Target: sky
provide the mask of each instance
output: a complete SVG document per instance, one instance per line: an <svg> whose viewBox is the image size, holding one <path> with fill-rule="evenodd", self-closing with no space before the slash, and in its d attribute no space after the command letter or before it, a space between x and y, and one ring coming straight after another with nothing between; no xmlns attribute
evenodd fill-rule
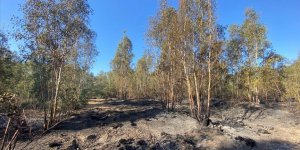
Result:
<svg viewBox="0 0 300 150"><path fill-rule="evenodd" d="M110 62L113 58L118 45L125 31L128 36L131 40L133 44L133 52L135 56L133 60L134 63L142 56L145 50L149 49L147 42L146 34L149 27L149 21L151 17L155 16L159 8L160 0L87 0L94 11L90 18L90 28L95 31L97 35L95 42L96 47L99 52L92 67L91 72L96 75L102 71L110 71ZM268 39L272 44L272 48L278 53L284 56L290 60L294 60L300 55L300 0L216 0L217 4L216 17L217 15L217 23L226 26L233 24L241 24L244 19L244 12L246 8L252 8L259 14L261 21L267 28ZM0 0L0 30L7 32L12 31L12 25L11 18L14 16L22 17L22 13L19 10L19 5L25 2L22 0ZM9 42L11 50L18 51L17 45L11 37ZM178 0L169 0L169 5L174 6L176 9L178 6Z"/></svg>

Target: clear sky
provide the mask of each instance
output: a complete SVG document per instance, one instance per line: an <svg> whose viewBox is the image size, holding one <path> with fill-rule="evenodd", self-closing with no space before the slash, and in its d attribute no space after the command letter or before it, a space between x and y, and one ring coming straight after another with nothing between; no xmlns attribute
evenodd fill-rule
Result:
<svg viewBox="0 0 300 150"><path fill-rule="evenodd" d="M89 0L90 5L94 11L93 15L90 16L90 27L97 33L96 46L100 53L95 59L95 62L91 71L95 74L97 74L101 71L110 71L110 62L113 57L124 31L127 33L133 44L134 62L143 55L144 50L148 48L145 35L149 27L149 19L153 16L155 16L159 8L159 4L160 0ZM261 18L261 22L268 28L268 38L272 43L274 49L280 54L291 60L293 60L297 58L300 52L300 0L217 0L217 15L218 23L222 25L241 24L244 19L244 10L247 8L252 8L256 10ZM0 29L9 32L12 28L11 21L10 21L13 15L18 16L22 15L19 10L19 5L25 2L21 0L0 0ZM169 0L170 5L177 7L178 5L178 0ZM10 44L11 48L16 51L18 50L16 45L11 39Z"/></svg>

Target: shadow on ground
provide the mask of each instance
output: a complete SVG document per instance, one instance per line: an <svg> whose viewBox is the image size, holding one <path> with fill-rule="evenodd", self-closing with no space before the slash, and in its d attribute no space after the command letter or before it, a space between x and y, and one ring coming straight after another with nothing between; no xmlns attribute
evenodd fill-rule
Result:
<svg viewBox="0 0 300 150"><path fill-rule="evenodd" d="M134 122L138 120L143 119L147 120L154 117L164 111L159 107L159 102L150 100L145 100L133 100L127 101L121 100L117 100L111 101L113 100L105 101L103 102L102 106L109 107L113 107L117 110L111 109L113 110L102 110L101 108L97 110L90 110L79 114L75 114L69 119L63 122L56 126L53 130L80 130L95 127L108 126L112 126L113 128L117 128L123 126L122 122L130 121L132 126L136 125Z"/></svg>
<svg viewBox="0 0 300 150"><path fill-rule="evenodd" d="M256 141L256 142L255 146L247 146L246 143L241 142L238 144L233 145L229 145L222 147L221 147L217 150L241 150L239 149L248 150L275 150L273 149L280 150L295 150L300 149L300 146L289 142L287 141L275 140L271 140L269 141Z"/></svg>

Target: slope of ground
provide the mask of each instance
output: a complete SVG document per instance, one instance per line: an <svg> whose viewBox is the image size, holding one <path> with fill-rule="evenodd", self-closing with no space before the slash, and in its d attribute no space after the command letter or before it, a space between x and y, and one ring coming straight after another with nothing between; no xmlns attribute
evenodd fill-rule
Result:
<svg viewBox="0 0 300 150"><path fill-rule="evenodd" d="M158 101L146 100L91 100L87 108L73 115L67 120L58 125L48 133L38 138L36 136L32 142L22 141L17 144L17 149L92 149L173 149L216 149L214 150L228 149L300 149L300 124L299 111L290 111L293 107L282 104L271 106L251 106L247 104L242 104L229 108L217 106L213 108L212 123L209 127L201 127L196 120L190 117L184 108L178 108L182 112L167 112L162 110Z"/></svg>

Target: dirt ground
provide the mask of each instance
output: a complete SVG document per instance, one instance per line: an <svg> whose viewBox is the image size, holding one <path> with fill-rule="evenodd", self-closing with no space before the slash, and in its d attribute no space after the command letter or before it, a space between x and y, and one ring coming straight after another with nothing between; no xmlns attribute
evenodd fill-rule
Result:
<svg viewBox="0 0 300 150"><path fill-rule="evenodd" d="M162 110L159 102L151 100L90 100L88 107L73 115L67 120L61 123L48 133L42 136L33 137L34 141L25 140L17 143L17 149L32 149L41 150L48 149L52 150L57 149L86 149L90 150L99 149L141 150L146 149L172 150L181 149L201 149L218 150L251 149L256 150L261 149L272 150L276 149L281 150L300 149L300 112L296 103L280 103L269 105L252 106L248 104L244 103L229 107L226 107L230 104L215 102L212 111L212 115L211 119L213 123L208 127L200 126L198 122L189 116L186 107L178 108L176 112L167 112ZM36 120L31 123L38 124L39 120Z"/></svg>

